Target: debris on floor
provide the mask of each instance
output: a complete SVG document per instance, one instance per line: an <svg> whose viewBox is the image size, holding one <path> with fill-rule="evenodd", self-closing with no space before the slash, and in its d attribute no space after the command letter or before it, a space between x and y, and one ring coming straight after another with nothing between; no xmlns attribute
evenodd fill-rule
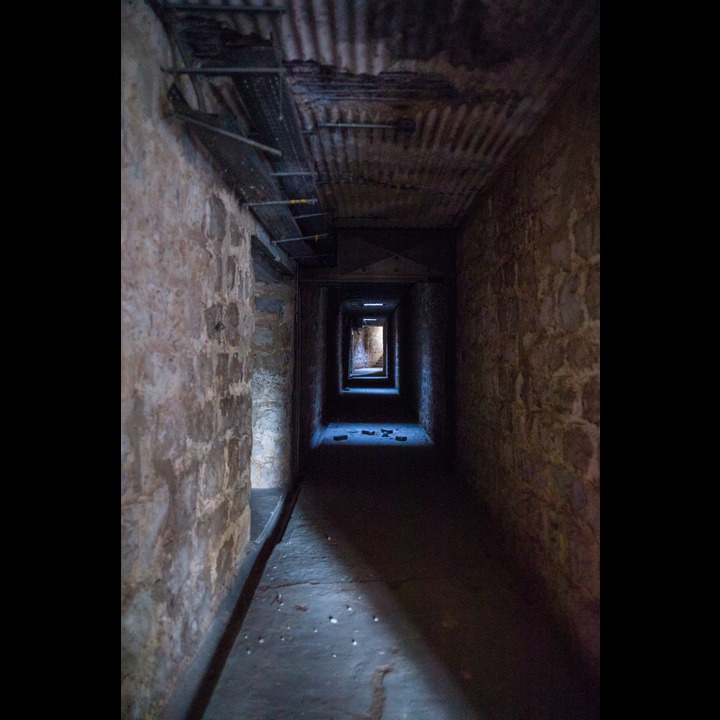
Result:
<svg viewBox="0 0 720 720"><path fill-rule="evenodd" d="M334 436L334 440L337 441L347 440L348 438L349 437L345 434L341 435L338 435Z"/></svg>
<svg viewBox="0 0 720 720"><path fill-rule="evenodd" d="M362 434L365 435L374 435L376 434L375 431L363 430L362 429Z"/></svg>
<svg viewBox="0 0 720 720"><path fill-rule="evenodd" d="M390 429L381 428L381 432L384 433L392 434L394 432L392 431L394 430Z"/></svg>
<svg viewBox="0 0 720 720"><path fill-rule="evenodd" d="M404 436L398 435L394 438L398 441L407 441L407 436Z"/></svg>

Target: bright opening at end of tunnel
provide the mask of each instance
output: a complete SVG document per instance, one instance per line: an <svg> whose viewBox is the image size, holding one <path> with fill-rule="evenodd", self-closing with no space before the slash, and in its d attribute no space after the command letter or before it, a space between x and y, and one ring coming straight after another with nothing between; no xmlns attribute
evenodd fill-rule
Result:
<svg viewBox="0 0 720 720"><path fill-rule="evenodd" d="M378 377L387 378L386 357L386 332L383 324L367 324L371 323L380 323L377 317L363 317L361 326L352 328L351 337L351 343L349 377L354 378L360 377L367 378Z"/></svg>

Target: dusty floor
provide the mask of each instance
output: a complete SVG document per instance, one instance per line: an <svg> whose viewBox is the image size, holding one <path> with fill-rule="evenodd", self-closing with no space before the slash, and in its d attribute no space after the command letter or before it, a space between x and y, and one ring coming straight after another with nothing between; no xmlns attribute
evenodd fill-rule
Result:
<svg viewBox="0 0 720 720"><path fill-rule="evenodd" d="M384 396L384 410L375 406L376 398L356 394L345 399L363 406L347 406L327 429L306 476L282 541L273 550L202 720L290 720L295 718L352 720L590 720L599 717L596 699L586 692L563 645L503 558L469 493L457 485L425 433L389 395Z"/></svg>

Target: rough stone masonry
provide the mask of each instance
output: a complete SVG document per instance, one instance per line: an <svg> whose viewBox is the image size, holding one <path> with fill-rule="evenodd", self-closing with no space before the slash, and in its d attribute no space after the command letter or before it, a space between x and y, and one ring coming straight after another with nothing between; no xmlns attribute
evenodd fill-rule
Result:
<svg viewBox="0 0 720 720"><path fill-rule="evenodd" d="M145 3L122 4L121 218L122 222L121 520L122 566L121 613L122 626L121 711L123 718L156 718L196 653L245 556L250 526L249 502L252 443L252 351L255 328L254 282L249 236L257 231L253 217L240 206L183 127L167 119L163 105L168 83L160 68L174 64L165 34Z"/></svg>
<svg viewBox="0 0 720 720"><path fill-rule="evenodd" d="M599 234L599 70L593 60L486 194L458 240L457 361L457 465L499 521L510 549L541 588L546 601L567 631L592 674L599 674L599 603L600 505L599 440L600 429L599 306L600 245Z"/></svg>

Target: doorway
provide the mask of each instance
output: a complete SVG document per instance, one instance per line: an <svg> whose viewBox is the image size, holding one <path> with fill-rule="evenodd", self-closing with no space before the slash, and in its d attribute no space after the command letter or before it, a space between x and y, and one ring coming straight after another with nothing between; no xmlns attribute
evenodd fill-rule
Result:
<svg viewBox="0 0 720 720"><path fill-rule="evenodd" d="M349 378L356 379L387 378L387 354L386 347L387 343L386 330L384 321L377 318L362 318L358 323L352 326L350 337L349 370Z"/></svg>

